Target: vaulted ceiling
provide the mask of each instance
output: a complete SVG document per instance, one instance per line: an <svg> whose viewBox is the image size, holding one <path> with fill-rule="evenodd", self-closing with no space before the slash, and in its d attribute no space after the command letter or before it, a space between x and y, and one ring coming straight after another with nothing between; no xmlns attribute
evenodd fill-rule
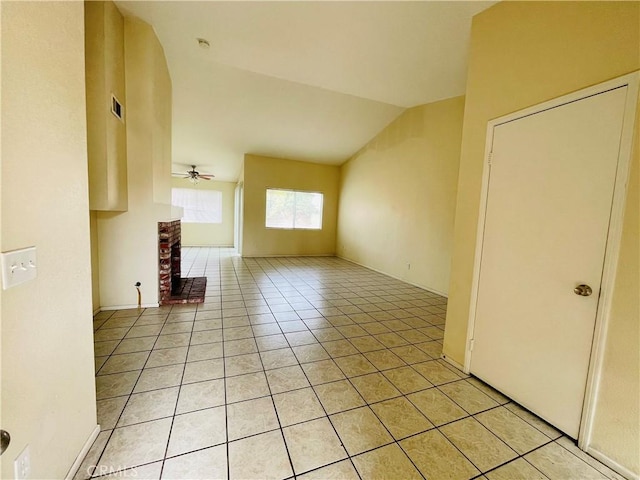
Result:
<svg viewBox="0 0 640 480"><path fill-rule="evenodd" d="M219 181L237 180L245 153L340 165L407 108L463 94L465 90L468 46L472 16L497 2L478 1L354 1L197 2L183 1L116 1L122 13L139 17L153 26L164 49L173 83L173 149L174 171L185 171L181 164L196 164L201 172L213 173ZM209 49L199 47L197 38L205 39L211 44Z"/></svg>

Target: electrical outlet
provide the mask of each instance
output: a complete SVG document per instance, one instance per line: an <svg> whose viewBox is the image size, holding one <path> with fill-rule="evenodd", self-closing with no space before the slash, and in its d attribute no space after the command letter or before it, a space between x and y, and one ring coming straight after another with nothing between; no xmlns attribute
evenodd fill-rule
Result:
<svg viewBox="0 0 640 480"><path fill-rule="evenodd" d="M30 451L28 444L14 462L14 476L15 480L24 480L29 479L31 474Z"/></svg>

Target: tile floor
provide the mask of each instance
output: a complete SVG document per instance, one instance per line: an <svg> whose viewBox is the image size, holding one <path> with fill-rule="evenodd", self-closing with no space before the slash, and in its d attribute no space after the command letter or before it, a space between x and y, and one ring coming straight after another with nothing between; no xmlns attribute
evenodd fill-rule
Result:
<svg viewBox="0 0 640 480"><path fill-rule="evenodd" d="M265 478L334 479L575 479L622 478L576 448L572 441L504 396L440 359L446 304L443 297L336 258L238 258L230 249L184 248L182 274L208 277L205 304L103 312L95 316L96 381L98 417L102 430L75 477L159 479L261 479Z"/></svg>

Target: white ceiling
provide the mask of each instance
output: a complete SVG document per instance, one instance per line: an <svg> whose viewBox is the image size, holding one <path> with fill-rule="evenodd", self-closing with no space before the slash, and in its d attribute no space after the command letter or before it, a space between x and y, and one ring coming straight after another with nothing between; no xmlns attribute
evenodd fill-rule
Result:
<svg viewBox="0 0 640 480"><path fill-rule="evenodd" d="M116 1L123 14L137 16L153 26L164 48L173 84L173 159L178 164L196 164L201 172L214 173L218 180L233 181L237 179L245 153L340 165L407 108L463 94L465 90L468 46L471 17L497 2L473 1L353 2L331 1L262 2ZM197 46L197 37L207 39L212 46L207 51ZM185 170L174 164L174 171Z"/></svg>

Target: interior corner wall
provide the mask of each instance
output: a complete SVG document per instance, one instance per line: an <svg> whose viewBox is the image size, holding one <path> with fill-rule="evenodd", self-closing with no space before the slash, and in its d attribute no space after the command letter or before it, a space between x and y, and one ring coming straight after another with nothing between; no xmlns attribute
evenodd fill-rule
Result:
<svg viewBox="0 0 640 480"><path fill-rule="evenodd" d="M91 298L91 279L84 55L84 15L82 2L1 2L1 44L2 82L1 102L2 146L1 224L2 247L5 251L31 246L37 247L37 279L2 292L1 402L2 410L2 428L10 432L12 442L2 456L1 479L14 478L13 463L27 445L30 449L31 478L64 478L97 425L96 413Z"/></svg>
<svg viewBox="0 0 640 480"><path fill-rule="evenodd" d="M340 171L338 166L302 162L247 154L244 161L242 256L324 255L335 255L339 178ZM324 196L322 230L299 230L266 228L266 188L275 188L316 192L321 192Z"/></svg>
<svg viewBox="0 0 640 480"><path fill-rule="evenodd" d="M464 363L478 219L487 122L492 119L640 69L640 2L541 2L502 2L475 16L472 23L465 112L455 221L453 255L443 353L458 363ZM619 333L608 336L603 383L615 389L607 394L610 404L598 403L593 441L604 455L638 475L640 471L637 404L639 376L637 331L638 317L638 289L633 295L617 293L628 273L623 268L618 274L609 331ZM631 219L627 215L623 230L637 250L639 241ZM619 263L633 265L637 273L637 256L633 256L633 249L622 249ZM617 346L621 334L637 339L627 352ZM632 188L625 209L637 212L637 201L633 206ZM597 419L608 417L616 420L601 424ZM630 382L623 388L616 388L622 382Z"/></svg>
<svg viewBox="0 0 640 480"><path fill-rule="evenodd" d="M90 211L90 235L91 257L91 275L92 297L92 308L94 313L98 312L101 306L100 299L99 268L98 236L97 229L97 211Z"/></svg>
<svg viewBox="0 0 640 480"><path fill-rule="evenodd" d="M338 222L337 251L339 256L435 292L446 295L448 291L457 183L464 105L464 96L445 100L412 108L406 111L380 133L349 161L342 166Z"/></svg>
<svg viewBox="0 0 640 480"><path fill-rule="evenodd" d="M204 246L227 247L234 246L234 228L235 194L236 182L206 181L201 181L196 185L190 182L186 179L178 178L172 178L172 188L185 188L197 190L210 190L222 192L222 222L218 224L212 223L188 223L182 222L181 227L181 244L184 246Z"/></svg>
<svg viewBox="0 0 640 480"><path fill-rule="evenodd" d="M170 191L170 174L161 182L157 181L157 172L170 172L171 158L171 104L172 100L171 81L162 47L151 26L136 18L124 17L126 100L125 113L128 184L128 212L97 212L100 300L103 309L135 307L137 302L136 282L141 282L142 304L150 306L158 304L158 222L171 220Z"/></svg>

